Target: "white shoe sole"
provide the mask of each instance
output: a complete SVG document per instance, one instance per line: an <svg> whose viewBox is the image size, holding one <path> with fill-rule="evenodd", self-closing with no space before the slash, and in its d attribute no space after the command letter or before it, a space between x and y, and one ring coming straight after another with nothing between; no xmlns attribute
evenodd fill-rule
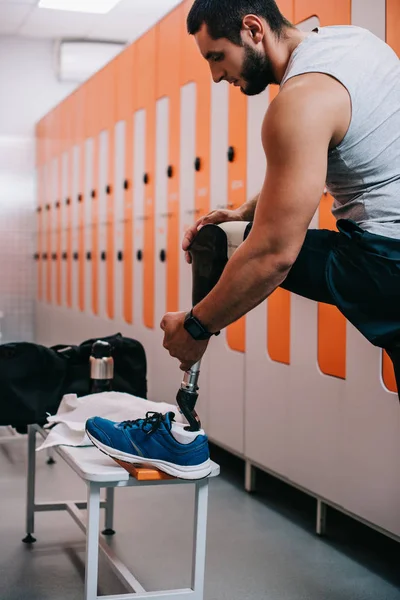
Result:
<svg viewBox="0 0 400 600"><path fill-rule="evenodd" d="M198 465L192 466L183 466L165 461L154 459L144 458L136 455L125 453L110 447L100 442L95 438L86 430L86 433L95 446L104 453L113 458L132 464L141 464L154 467L174 477L182 479L193 480L202 479L209 476L212 470L210 459Z"/></svg>

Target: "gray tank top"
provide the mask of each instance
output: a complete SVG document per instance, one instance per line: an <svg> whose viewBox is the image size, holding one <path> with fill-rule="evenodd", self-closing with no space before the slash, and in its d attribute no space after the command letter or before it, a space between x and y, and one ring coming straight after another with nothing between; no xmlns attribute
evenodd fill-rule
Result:
<svg viewBox="0 0 400 600"><path fill-rule="evenodd" d="M331 75L344 85L349 92L352 104L352 116L350 126L342 142L328 153L327 187L334 199L333 214L336 218L352 219L363 229L375 234L400 239L400 61L394 51L384 42L367 30L353 26L332 26L320 28L304 40L293 52L281 85L294 76L310 72L319 72Z"/></svg>

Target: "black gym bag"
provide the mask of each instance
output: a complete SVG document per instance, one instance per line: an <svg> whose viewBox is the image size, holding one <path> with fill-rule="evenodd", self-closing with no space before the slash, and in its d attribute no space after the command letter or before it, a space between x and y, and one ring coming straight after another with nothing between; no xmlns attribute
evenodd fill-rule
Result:
<svg viewBox="0 0 400 600"><path fill-rule="evenodd" d="M88 340L77 346L60 345L49 348L31 343L12 343L0 345L0 425L12 425L22 432L26 431L26 425L37 423L43 425L46 421L47 413L55 414L64 394L75 393L78 397L90 394L90 357L92 344L98 339L111 343L114 366L113 390L127 393L147 399L147 364L144 348L138 341L116 334L116 335Z"/></svg>

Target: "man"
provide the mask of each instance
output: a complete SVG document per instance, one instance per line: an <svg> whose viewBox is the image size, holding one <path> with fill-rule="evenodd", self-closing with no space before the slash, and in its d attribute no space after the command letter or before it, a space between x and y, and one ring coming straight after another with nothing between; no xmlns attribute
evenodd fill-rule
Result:
<svg viewBox="0 0 400 600"><path fill-rule="evenodd" d="M271 83L280 84L280 92L268 108L261 128L263 145L267 160L267 171L260 195L235 211L215 211L199 220L185 235L182 250L187 251L200 226L234 220L254 221L251 232L229 261L219 282L207 297L194 308L193 315L211 335L232 323L262 302L279 286L314 300L336 305L352 324L376 346L387 349L395 367L397 383L400 390L400 62L390 47L366 30L348 26L324 27L307 34L297 30L282 16L274 0L195 0L187 20L188 31L195 39L201 53L208 62L214 82L227 81L248 95L260 94ZM209 340L195 340L185 328L186 312L166 314L161 323L165 348L181 362L181 369L186 370L202 357ZM334 199L333 213L337 219L338 232L308 229L326 185Z"/></svg>

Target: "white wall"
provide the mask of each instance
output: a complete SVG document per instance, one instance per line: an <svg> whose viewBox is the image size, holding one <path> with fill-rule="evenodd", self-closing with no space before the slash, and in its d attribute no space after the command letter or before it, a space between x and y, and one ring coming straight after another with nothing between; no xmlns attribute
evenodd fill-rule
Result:
<svg viewBox="0 0 400 600"><path fill-rule="evenodd" d="M53 66L53 43L46 40L35 40L12 37L0 37L0 311L4 311L4 318L0 324L3 334L2 342L13 341L29 341L34 339L34 313L36 268L32 257L36 249L35 236L36 223L35 158L34 128L36 122L54 106L74 90L75 84L58 83Z"/></svg>

